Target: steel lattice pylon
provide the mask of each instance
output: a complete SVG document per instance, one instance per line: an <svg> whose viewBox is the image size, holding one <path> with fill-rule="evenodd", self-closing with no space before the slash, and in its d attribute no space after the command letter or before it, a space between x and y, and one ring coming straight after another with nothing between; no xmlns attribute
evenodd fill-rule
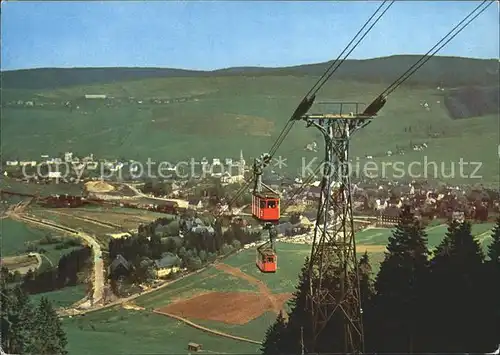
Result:
<svg viewBox="0 0 500 355"><path fill-rule="evenodd" d="M352 215L352 207L349 160L349 140L354 132L368 124L373 117L358 113L359 103L343 103L327 103L339 107L336 113L307 114L301 118L307 122L308 127L313 126L320 130L325 140L325 159L322 170L321 192L310 259L309 274L310 285L308 306L312 322L312 343L308 352L317 352L316 344L320 333L324 330L327 323L333 316L341 316L344 333L344 353L364 353L364 340L357 257L355 251L354 225ZM356 107L354 112L343 113L346 104ZM337 280L334 284L326 284L332 280ZM334 337L339 338L339 334L330 334Z"/></svg>

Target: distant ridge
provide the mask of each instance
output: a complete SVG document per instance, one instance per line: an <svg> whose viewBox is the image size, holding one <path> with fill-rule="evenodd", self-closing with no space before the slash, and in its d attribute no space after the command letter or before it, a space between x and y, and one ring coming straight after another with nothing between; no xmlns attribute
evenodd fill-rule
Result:
<svg viewBox="0 0 500 355"><path fill-rule="evenodd" d="M331 62L301 65L280 68L258 67L237 67L208 71L203 71L168 68L132 68L120 67L98 68L44 68L1 71L3 89L16 89L35 90L52 89L71 86L79 86L155 78L189 77L226 76L274 76L289 75L294 76L321 75ZM466 85L498 85L498 75L499 61L494 59L478 59L455 57L434 57L419 70L417 74L407 82L411 84L430 85L461 86ZM419 59L419 55L396 55L394 56L363 60L347 60L336 74L336 78L340 80L367 82L390 82L403 73Z"/></svg>

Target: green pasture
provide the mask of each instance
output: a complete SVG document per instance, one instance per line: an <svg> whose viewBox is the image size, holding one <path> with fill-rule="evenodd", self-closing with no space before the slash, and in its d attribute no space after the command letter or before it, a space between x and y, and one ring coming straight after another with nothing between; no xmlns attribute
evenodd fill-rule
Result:
<svg viewBox="0 0 500 355"><path fill-rule="evenodd" d="M152 314L149 310L167 305L178 299L184 299L200 292L213 291L223 292L256 291L256 287L243 280L219 271L212 266L195 275L189 276L161 289L137 298L133 301L147 310L139 312L115 308L91 313L82 318L63 321L68 335L71 353L80 354L109 351L113 353L137 353L141 352L186 353L185 346L189 341L203 344L204 348L211 351L234 353L254 353L259 351L257 346L210 335L177 322L167 317ZM239 268L245 273L265 282L273 293L293 292L305 257L309 255L311 246L278 242L278 272L274 274L262 274L255 267L255 249L245 250L224 260L225 264ZM258 341L263 339L265 332L275 319L275 315L268 312L260 317L244 325L233 325L211 321L192 319L195 323L212 329ZM387 239L391 234L391 229L373 229L357 233L358 246L386 245ZM446 225L428 230L431 249L437 245L446 231ZM493 224L473 224L473 232L476 236L487 235ZM381 253L369 253L375 274L385 254ZM479 237L485 242L488 238ZM114 343L113 347L108 342Z"/></svg>
<svg viewBox="0 0 500 355"><path fill-rule="evenodd" d="M174 299L185 299L201 292L211 291L218 292L257 292L257 288L246 281L220 271L212 267L210 267L200 273L176 281L172 284L157 291L140 297L134 301L138 305L147 308L158 308L168 305Z"/></svg>
<svg viewBox="0 0 500 355"><path fill-rule="evenodd" d="M356 238L358 245L387 245L388 239L392 234L392 230L385 228L375 228L362 231L356 233ZM426 229L428 240L428 246L431 250L438 246L447 231L448 226L445 224L429 227ZM479 240L481 242L488 236L488 232L490 232L495 225L492 223L472 224L472 232Z"/></svg>
<svg viewBox="0 0 500 355"><path fill-rule="evenodd" d="M278 262L278 272L274 274L263 274L255 266L256 250L252 249L245 250L224 260L225 264L239 268L245 273L266 283L273 293L289 293L295 290L297 279L305 259L310 253L310 245L296 244L277 242ZM136 303L141 306L155 308L168 304L172 298L182 298L196 293L200 291L257 291L254 286L245 281L210 267L204 271L177 281L171 285L136 299ZM391 229L377 228L356 233L359 252L358 257L362 254L363 246L386 245L389 237L392 233ZM446 232L447 225L428 228L429 248L433 249L439 244ZM488 240L488 233L493 227L493 223L473 224L473 234L479 237L481 242ZM384 252L369 252L370 259L375 273L384 257Z"/></svg>
<svg viewBox="0 0 500 355"><path fill-rule="evenodd" d="M188 354L187 347L188 342L194 342L202 345L205 352L209 352L222 354L227 353L246 353L250 354L259 353L259 345L219 337L208 334L165 316L159 315L146 311L140 311L126 310L116 307L88 314L83 317L67 318L63 319L63 326L66 332L68 340L68 350L70 354L80 355L107 354Z"/></svg>
<svg viewBox="0 0 500 355"><path fill-rule="evenodd" d="M29 183L29 184L14 180L16 179L2 177L0 180L0 189L4 189L7 191L13 191L18 193L35 194L40 194L40 196L47 196L55 194L66 194L80 196L83 190L83 184L65 183L39 184ZM30 155L25 158L27 160L35 160L39 159L39 154L35 156ZM24 152L22 156L18 156L21 160L24 156ZM2 142L2 149L4 147ZM20 151L25 151L21 149Z"/></svg>
<svg viewBox="0 0 500 355"><path fill-rule="evenodd" d="M42 218L67 227L78 230L80 229L85 232L98 235L104 235L108 233L115 233L117 229L99 225L94 223L74 218L68 216L55 214L40 208L41 209L33 209L32 211L35 216L39 218Z"/></svg>
<svg viewBox="0 0 500 355"><path fill-rule="evenodd" d="M86 285L78 285L64 288L63 289L45 293L41 293L29 296L33 302L37 304L42 297L48 298L53 304L53 306L57 308L69 306L82 299L86 294Z"/></svg>
<svg viewBox="0 0 500 355"><path fill-rule="evenodd" d="M2 245L1 254L3 257L8 256L22 255L27 253L26 250L27 247L25 243L34 242L42 238L49 233L54 233L50 231L32 228L21 222L8 219L1 219L1 241ZM41 294L33 295L32 297L34 301L38 301L43 295L53 302L58 307L69 305L77 301L85 296L85 286L80 286L70 287L55 291ZM55 249L56 244L40 245L47 252L42 254L42 265L40 271L51 266L49 265L57 266L60 258L64 255L69 253L74 250L78 249L78 247L72 247L64 249Z"/></svg>
<svg viewBox="0 0 500 355"><path fill-rule="evenodd" d="M13 256L27 254L27 243L35 242L49 234L54 235L58 235L52 231L35 228L29 226L24 223L10 219L3 219L0 221L2 241L1 256ZM60 249L59 250L55 248L56 244L50 244L48 245L39 245L39 247L46 250L42 257L42 269L47 267L51 264L56 266L61 256L68 253L77 248L75 247Z"/></svg>
<svg viewBox="0 0 500 355"><path fill-rule="evenodd" d="M26 242L33 242L42 238L47 234L47 231L32 228L23 223L7 218L0 220L1 236L1 256L13 256L26 254Z"/></svg>
<svg viewBox="0 0 500 355"><path fill-rule="evenodd" d="M201 320L192 320L197 324L229 334L257 341L262 341L268 328L275 322L277 315L271 312L266 312L261 316L251 321L244 325L226 324L226 323Z"/></svg>
<svg viewBox="0 0 500 355"><path fill-rule="evenodd" d="M245 273L264 282L273 293L289 293L295 290L296 285L300 271L303 266L305 257L310 255L310 246L306 245L277 242L276 246L278 258L278 270L276 273L266 274L260 272L255 265L256 259L256 250L252 249L246 250L228 258L223 262L229 265L239 268Z"/></svg>
<svg viewBox="0 0 500 355"><path fill-rule="evenodd" d="M95 213L113 213L126 215L137 216L145 216L153 218L173 218L174 216L172 215L161 213L144 210L137 209L133 208L115 207L105 207L94 205L90 205L76 209L86 212Z"/></svg>

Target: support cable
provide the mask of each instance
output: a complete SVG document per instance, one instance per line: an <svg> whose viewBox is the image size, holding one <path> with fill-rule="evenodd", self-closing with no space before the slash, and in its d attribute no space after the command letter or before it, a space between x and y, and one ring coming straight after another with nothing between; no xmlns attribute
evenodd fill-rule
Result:
<svg viewBox="0 0 500 355"><path fill-rule="evenodd" d="M309 110L313 103L316 95L319 91L345 61L349 54L352 53L393 4L395 0L390 1L388 6L384 7L389 0L384 0L382 3L365 23L336 59L332 63L304 97L288 121L269 151L270 162L293 127L296 121L300 119ZM255 179L255 173L235 194L228 204L230 208L233 203L248 189ZM222 211L214 217L220 216L225 211ZM378 15L375 20L370 26L370 22ZM369 26L365 32L363 32L367 26ZM350 48L353 43L354 47Z"/></svg>
<svg viewBox="0 0 500 355"><path fill-rule="evenodd" d="M461 21L453 28L425 54L406 71L397 79L383 91L377 97L365 110L363 114L367 116L375 116L385 104L388 96L401 85L426 63L432 58L444 47L490 6L494 2L491 0L483 0L480 5L479 5L473 10ZM365 125L369 123L368 121Z"/></svg>
<svg viewBox="0 0 500 355"><path fill-rule="evenodd" d="M309 110L313 103L316 95L319 91L333 75L345 61L348 56L356 49L361 42L378 22L387 11L393 4L394 0L390 1L389 5L388 5L364 33L363 32L373 19L384 7L388 0L384 0L371 16L364 24L335 60L331 64L324 73L307 93L302 100L278 137L277 140L270 149L269 153L272 158L292 128L295 122L299 119ZM350 48L353 43L355 44Z"/></svg>

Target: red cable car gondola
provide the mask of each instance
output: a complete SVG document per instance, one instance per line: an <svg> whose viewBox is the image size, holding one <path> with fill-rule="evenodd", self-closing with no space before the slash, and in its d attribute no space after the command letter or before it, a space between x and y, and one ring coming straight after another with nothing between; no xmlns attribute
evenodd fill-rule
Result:
<svg viewBox="0 0 500 355"><path fill-rule="evenodd" d="M269 241L257 248L256 263L257 268L262 272L267 273L272 272L276 272L277 268L277 257L274 244L274 240L277 234L274 224L279 223L280 215L280 195L262 182L262 168L269 164L271 158L268 154L264 154L260 159L257 159L254 165L255 183L252 198L252 216L260 222L264 224L263 229L269 230ZM265 193L263 189L267 190Z"/></svg>
<svg viewBox="0 0 500 355"><path fill-rule="evenodd" d="M264 222L279 222L280 216L280 202L279 195L272 193L254 193L252 197L252 215L258 220Z"/></svg>
<svg viewBox="0 0 500 355"><path fill-rule="evenodd" d="M274 241L277 236L277 231L271 223L266 223L262 229L269 229L269 240L265 243L257 248L256 265L259 270L264 273L273 273L277 271L277 256L275 248Z"/></svg>
<svg viewBox="0 0 500 355"><path fill-rule="evenodd" d="M259 247L257 252L256 265L259 270L264 273L275 273L277 269L277 255L274 250L270 248L266 248L260 249L262 247Z"/></svg>

